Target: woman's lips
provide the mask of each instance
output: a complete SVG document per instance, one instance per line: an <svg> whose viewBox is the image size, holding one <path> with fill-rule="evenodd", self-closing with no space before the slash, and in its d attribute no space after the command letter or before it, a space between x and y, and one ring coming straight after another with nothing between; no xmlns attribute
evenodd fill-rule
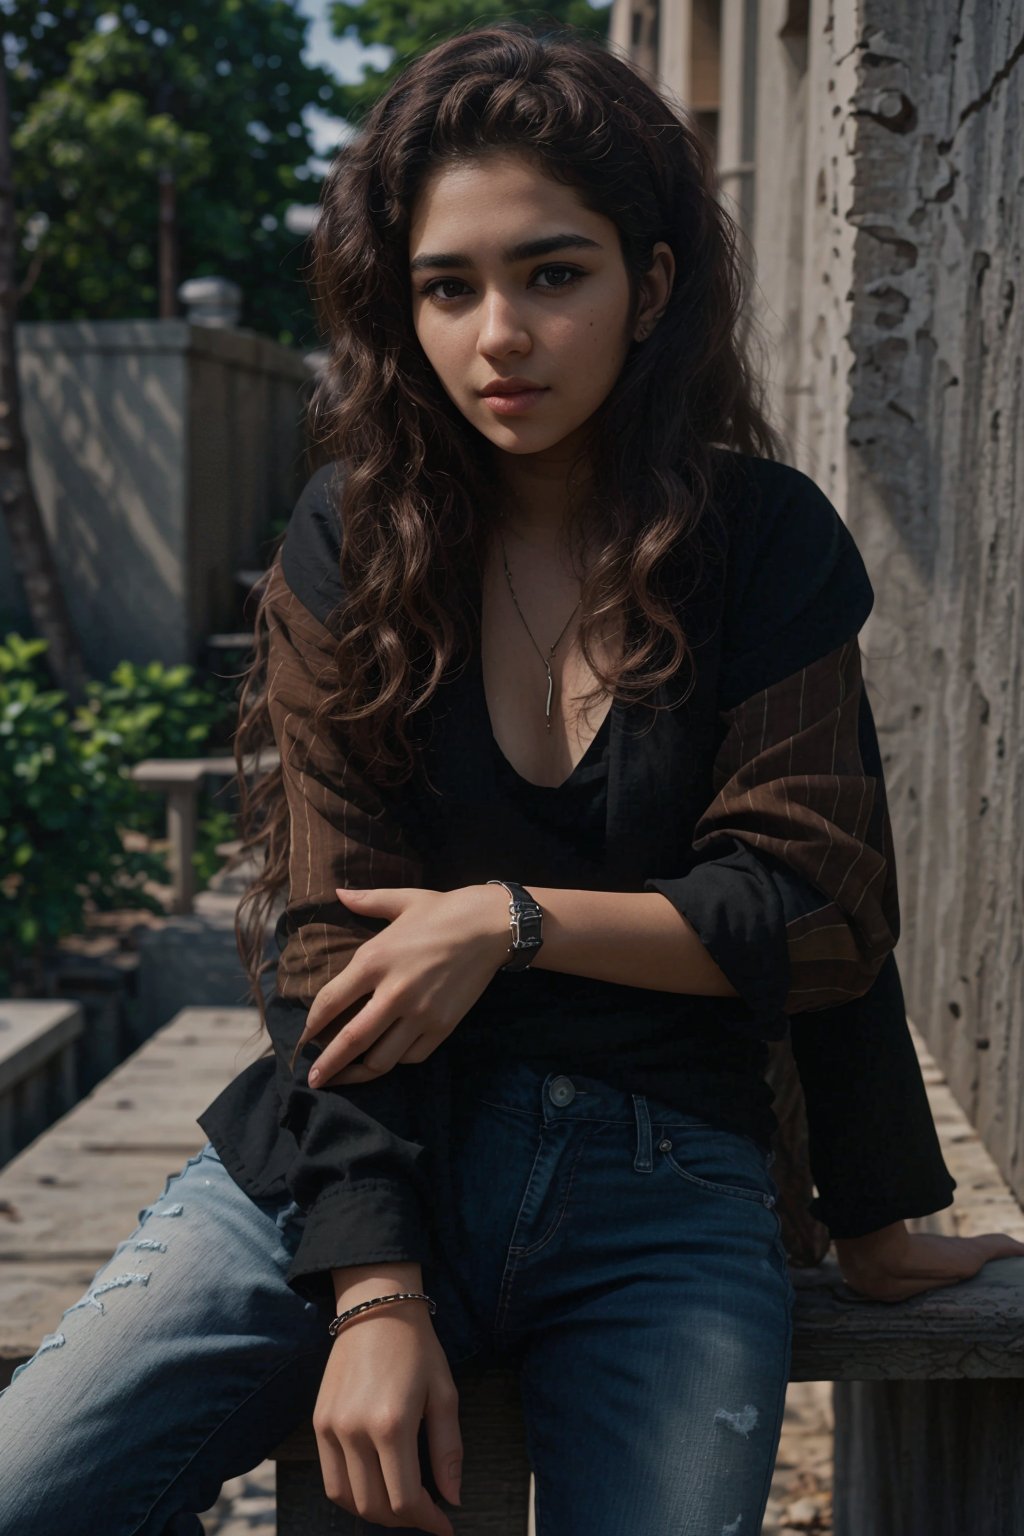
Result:
<svg viewBox="0 0 1024 1536"><path fill-rule="evenodd" d="M545 387L500 394L484 394L482 398L485 404L497 413L503 415L520 415L531 409L547 390Z"/></svg>

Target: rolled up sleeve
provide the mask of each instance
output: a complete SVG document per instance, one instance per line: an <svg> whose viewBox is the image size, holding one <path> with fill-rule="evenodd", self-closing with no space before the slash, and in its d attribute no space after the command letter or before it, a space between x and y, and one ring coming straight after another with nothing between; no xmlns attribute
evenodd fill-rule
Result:
<svg viewBox="0 0 1024 1536"><path fill-rule="evenodd" d="M279 561L271 572L264 605L269 632L267 683L269 712L279 753L290 827L288 898L276 930L279 953L275 988L265 1008L280 1088L280 1126L293 1136L297 1150L285 1176L290 1193L306 1214L303 1234L287 1277L292 1284L332 1268L374 1262L427 1260L431 1249L426 1102L436 1109L445 1067L438 1053L425 1063L401 1065L375 1082L312 1089L307 1072L329 1034L295 1052L310 1004L325 984L344 969L363 942L385 926L382 921L356 915L337 897L336 888L422 885L422 863L400 820L379 790L354 768L321 706L334 689L336 636L290 587ZM332 1036L361 1004L356 1004L329 1027Z"/></svg>
<svg viewBox="0 0 1024 1536"><path fill-rule="evenodd" d="M661 891L691 925L754 1015L793 1014L850 1000L867 992L899 937L899 913L891 830L875 728L863 681L857 635L874 597L858 551L835 510L813 483L789 470L789 493L764 514L753 549L744 551L748 576L732 596L719 699L720 738L712 773L712 799L695 827L690 864L677 878L648 878L644 888Z"/></svg>

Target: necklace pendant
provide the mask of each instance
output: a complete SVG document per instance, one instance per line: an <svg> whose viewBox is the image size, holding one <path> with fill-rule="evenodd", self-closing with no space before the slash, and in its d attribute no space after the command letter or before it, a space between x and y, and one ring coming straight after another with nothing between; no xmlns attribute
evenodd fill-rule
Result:
<svg viewBox="0 0 1024 1536"><path fill-rule="evenodd" d="M551 710L553 690L553 678L549 665L547 669L548 677L548 681L546 705L546 722L547 730L550 731L551 727Z"/></svg>

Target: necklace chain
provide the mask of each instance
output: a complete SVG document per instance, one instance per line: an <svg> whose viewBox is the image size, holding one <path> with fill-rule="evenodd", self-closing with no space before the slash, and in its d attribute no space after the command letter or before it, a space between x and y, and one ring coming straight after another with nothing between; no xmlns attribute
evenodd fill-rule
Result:
<svg viewBox="0 0 1024 1536"><path fill-rule="evenodd" d="M531 631L516 596L509 567L505 543L499 524L498 532L502 548L504 571L513 603L533 646L545 667L547 675L547 693L545 711L547 731L551 731L551 715L554 683L550 665L550 659L567 630L582 601L582 596L575 606L557 638L550 648L546 658Z"/></svg>

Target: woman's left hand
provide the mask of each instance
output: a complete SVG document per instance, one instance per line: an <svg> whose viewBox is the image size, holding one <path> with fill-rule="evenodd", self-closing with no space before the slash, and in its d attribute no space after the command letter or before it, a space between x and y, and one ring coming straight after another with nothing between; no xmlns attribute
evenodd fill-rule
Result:
<svg viewBox="0 0 1024 1536"><path fill-rule="evenodd" d="M905 1223L900 1221L857 1238L835 1239L837 1257L843 1277L852 1288L872 1300L898 1301L933 1288L947 1286L976 1275L989 1259L1024 1256L1024 1244L1005 1233L988 1233L970 1237L947 1236L907 1231Z"/></svg>
<svg viewBox="0 0 1024 1536"><path fill-rule="evenodd" d="M338 889L337 895L353 912L388 921L388 927L362 943L343 971L320 990L313 1002L297 1049L362 1000L366 1001L325 1046L308 1076L311 1087L372 1081L402 1062L422 1062L454 1031L506 959L508 950L507 895L501 888L476 885L445 892L419 888Z"/></svg>

